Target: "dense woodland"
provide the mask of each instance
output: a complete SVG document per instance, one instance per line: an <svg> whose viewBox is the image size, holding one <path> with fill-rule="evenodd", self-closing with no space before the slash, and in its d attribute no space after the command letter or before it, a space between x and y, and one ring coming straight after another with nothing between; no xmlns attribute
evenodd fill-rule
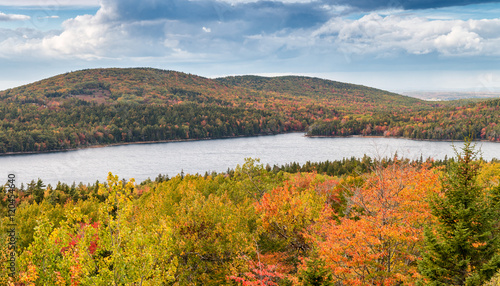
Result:
<svg viewBox="0 0 500 286"><path fill-rule="evenodd" d="M7 268L1 268L0 283L14 285L498 285L500 281L500 233L500 161L479 161L472 146L466 145L457 157L442 161L425 160L411 161L395 158L376 160L368 158L278 166L265 166L253 159L247 159L245 164L221 174L162 176L139 183L109 174L107 182L91 184L46 186L41 179L16 189L17 276L9 281ZM7 196L4 189L0 202L1 222L1 263L5 265L8 259L7 242Z"/></svg>
<svg viewBox="0 0 500 286"><path fill-rule="evenodd" d="M141 182L109 173L107 181L84 185L45 185L41 178L27 185L18 185L8 180L0 193L0 264L9 265L11 241L10 211L14 205L16 265L14 278L8 266L0 268L0 285L336 285L500 285L500 161L482 161L468 138L454 158L436 161L431 158L409 161L397 157L378 160L369 157L279 166L264 166L254 158L224 173L180 174L172 178L163 175ZM428 102L366 87L306 77L287 77L269 78L250 76L209 79L177 72L151 69L96 69L69 73L17 88L0 92L0 153L53 151L103 144L230 137L305 131L312 136L346 136L353 135L462 140L467 137L500 142L499 116L500 100L468 102ZM7 191L14 185L12 197Z"/></svg>
<svg viewBox="0 0 500 286"><path fill-rule="evenodd" d="M500 127L499 123L500 105L500 99L481 102L468 104L463 106L449 107L431 110L427 110L409 113L385 112L378 113L368 117L362 115L333 119L319 120L311 125L308 129L308 134L314 136L346 136L353 135L399 137L415 139L442 140L461 140L468 135L480 140L486 140L500 143Z"/></svg>
<svg viewBox="0 0 500 286"><path fill-rule="evenodd" d="M214 80L177 72L143 68L145 69L97 69L72 72L16 88L0 92L0 153L37 152L61 150L106 144L119 144L143 141L160 141L217 138L271 134L300 131L312 136L347 136L352 135L385 136L440 140L444 139L461 140L466 136L484 140L500 141L499 99L472 103L460 102L428 102L367 87L313 78L291 76L271 78L253 76L227 77Z"/></svg>

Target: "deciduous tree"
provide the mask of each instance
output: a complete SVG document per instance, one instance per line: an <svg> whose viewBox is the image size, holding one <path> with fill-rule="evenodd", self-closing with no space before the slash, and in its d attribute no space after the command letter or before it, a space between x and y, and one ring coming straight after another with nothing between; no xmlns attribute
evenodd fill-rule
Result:
<svg viewBox="0 0 500 286"><path fill-rule="evenodd" d="M324 221L318 224L317 236L313 237L319 256L331 270L336 282L351 285L398 285L402 283L406 285L412 285L417 273L416 263L420 254L420 248L423 238L423 227L430 217L429 206L425 199L429 194L438 192L438 175L435 171L424 168L419 168L401 163L395 163L385 168L378 168L366 178L365 182L361 187L351 190L352 195L349 199L343 215L337 220L325 216Z"/></svg>

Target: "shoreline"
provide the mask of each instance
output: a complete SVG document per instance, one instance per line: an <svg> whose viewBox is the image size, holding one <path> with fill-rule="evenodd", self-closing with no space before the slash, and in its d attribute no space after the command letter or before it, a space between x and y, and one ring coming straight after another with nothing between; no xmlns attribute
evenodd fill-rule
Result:
<svg viewBox="0 0 500 286"><path fill-rule="evenodd" d="M340 136L324 135L304 135L305 137L312 138L380 138L395 139L399 139L417 141L439 142L463 142L463 140L441 139L421 139L402 137L386 136L376 135L372 136L358 135ZM476 139L471 141L474 143L475 142L481 142L500 143L499 141L482 140L478 140Z"/></svg>
<svg viewBox="0 0 500 286"><path fill-rule="evenodd" d="M226 139L247 138L265 136L271 136L295 133L303 133L304 137L313 138L376 138L399 139L418 141L439 142L463 142L463 140L437 139L439 140L431 139L419 139L402 137L384 136L376 135L372 136L358 135L341 136L321 135L309 135L305 132L299 131L290 132L271 134L262 134L246 136L245 135L221 137L217 138L207 138L185 139L160 140L156 141L144 141L126 142L106 144L99 144L80 147L67 149L44 151L9 152L4 153L0 153L0 157L5 156L30 155L40 154L55 153L76 151L81 150L95 148L100 148L140 144L149 144L168 143L189 142L209 140L221 140ZM474 140L471 142L483 142L500 143L499 141L481 140Z"/></svg>
<svg viewBox="0 0 500 286"><path fill-rule="evenodd" d="M73 148L57 150L41 151L10 152L0 153L0 157L5 156L30 155L41 154L56 153L76 151L80 150L96 148L114 147L117 146L148 144L168 143L191 142L209 140L221 140L226 139L247 138L265 136L272 136L284 134L299 133L306 133L298 131L296 132L291 132L271 134L263 134L246 136L244 135L223 137L213 138L207 138L185 139L159 140L155 141L144 141L126 142L106 144L99 144Z"/></svg>

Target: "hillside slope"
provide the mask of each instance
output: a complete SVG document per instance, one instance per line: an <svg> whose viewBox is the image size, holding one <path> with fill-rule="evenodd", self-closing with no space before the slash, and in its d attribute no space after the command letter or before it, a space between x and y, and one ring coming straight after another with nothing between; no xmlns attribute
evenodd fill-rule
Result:
<svg viewBox="0 0 500 286"><path fill-rule="evenodd" d="M147 68L121 68L84 70L59 75L30 84L0 92L0 153L17 153L55 151L104 144L120 144L141 141L145 142L247 136L309 130L311 135L344 135L359 134L374 135L364 129L369 126L385 131L392 126L404 128L405 122L412 122L410 117L425 112L432 115L443 106L372 88L307 77L283 77L269 78L250 76L210 79L185 73ZM338 132L330 132L330 122L339 122ZM403 136L402 132L385 133L389 136ZM494 124L499 120L494 118L483 124Z"/></svg>
<svg viewBox="0 0 500 286"><path fill-rule="evenodd" d="M500 142L500 99L482 101L459 105L452 103L445 107L428 110L418 110L411 112L379 112L367 117L356 115L339 119L319 119L308 128L307 134L311 136L347 136L352 135L400 137L423 140L462 140L466 137L470 137L475 140L486 140L494 142Z"/></svg>
<svg viewBox="0 0 500 286"><path fill-rule="evenodd" d="M157 104L173 104L188 100L202 102L208 98L224 97L224 89L216 82L206 78L179 72L145 68L134 68L126 69L110 68L108 69L99 69L83 70L59 75L30 84L0 92L0 98L20 102L49 103L53 101L61 102L65 99L75 98L86 101L111 104L123 102Z"/></svg>
<svg viewBox="0 0 500 286"><path fill-rule="evenodd" d="M306 97L325 105L334 107L340 110L362 113L369 111L394 110L394 108L413 109L426 109L437 105L437 103L425 101L418 99L360 85L339 82L317 78L298 76L265 77L257 76L232 76L218 79L216 80L230 86L237 86L265 92L271 92L283 95L290 95L296 98Z"/></svg>
<svg viewBox="0 0 500 286"><path fill-rule="evenodd" d="M78 71L59 75L30 84L0 92L0 98L22 103L46 103L61 102L73 98L90 102L105 103L110 104L127 102L153 104L179 104L187 101L199 103L214 103L219 105L252 107L269 109L278 104L293 105L298 103L305 104L320 104L325 107L347 110L352 108L378 111L387 107L407 108L414 105L419 108L433 106L431 103L413 98L363 86L337 82L316 78L290 76L269 78L253 76L227 77L214 80L186 73L148 68L130 68L124 69L110 68L108 69L95 69Z"/></svg>

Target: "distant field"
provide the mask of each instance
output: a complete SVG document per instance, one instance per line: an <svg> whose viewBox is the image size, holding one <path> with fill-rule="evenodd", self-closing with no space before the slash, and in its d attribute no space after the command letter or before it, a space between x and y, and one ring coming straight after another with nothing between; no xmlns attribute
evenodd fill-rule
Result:
<svg viewBox="0 0 500 286"><path fill-rule="evenodd" d="M471 99L492 98L500 98L500 92L458 92L436 91L429 92L411 91L406 92L399 92L401 94L420 99L430 101L444 101L466 99Z"/></svg>

